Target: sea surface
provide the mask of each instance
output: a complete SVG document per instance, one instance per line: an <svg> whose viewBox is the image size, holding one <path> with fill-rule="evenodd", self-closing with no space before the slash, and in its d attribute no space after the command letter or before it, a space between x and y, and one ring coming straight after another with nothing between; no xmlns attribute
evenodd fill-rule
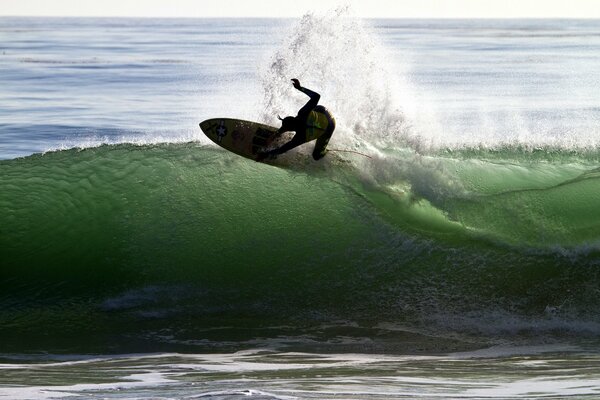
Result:
<svg viewBox="0 0 600 400"><path fill-rule="evenodd" d="M600 398L600 20L364 20L345 7L322 14L309 12L300 19L252 19L0 18L0 399L370 399L413 398L431 399ZM291 77L321 94L321 101L336 117L337 127L324 160L313 162L309 143L265 165L236 156L211 143L197 127L203 119L223 117L247 119L278 126L277 115L294 115L309 98L292 88Z"/></svg>

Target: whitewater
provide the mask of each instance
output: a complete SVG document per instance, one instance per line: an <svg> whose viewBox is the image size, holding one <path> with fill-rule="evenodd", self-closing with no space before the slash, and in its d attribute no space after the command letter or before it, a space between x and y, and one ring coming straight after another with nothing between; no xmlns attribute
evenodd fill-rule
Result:
<svg viewBox="0 0 600 400"><path fill-rule="evenodd" d="M598 75L600 64L600 27L595 20L361 20L347 7L321 14L309 13L299 19L150 19L0 18L0 398L160 398L255 399L512 398L594 398L599 392L600 197ZM273 165L252 162L213 145L198 128L200 120L222 117L246 119L278 126L277 115L294 115L307 99L291 87L291 77L321 94L321 103L333 112L338 125L325 160L313 162L310 143L278 158Z"/></svg>

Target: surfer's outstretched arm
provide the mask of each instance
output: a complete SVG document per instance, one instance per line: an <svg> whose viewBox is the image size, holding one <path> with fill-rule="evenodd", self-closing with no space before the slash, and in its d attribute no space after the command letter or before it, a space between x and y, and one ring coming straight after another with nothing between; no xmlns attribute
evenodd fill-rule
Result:
<svg viewBox="0 0 600 400"><path fill-rule="evenodd" d="M304 115L302 114L307 114L314 109L317 105L320 99L320 94L317 93L309 89L302 87L297 79L292 79L293 84L296 89L304 93L310 97L310 100L298 111L298 116Z"/></svg>

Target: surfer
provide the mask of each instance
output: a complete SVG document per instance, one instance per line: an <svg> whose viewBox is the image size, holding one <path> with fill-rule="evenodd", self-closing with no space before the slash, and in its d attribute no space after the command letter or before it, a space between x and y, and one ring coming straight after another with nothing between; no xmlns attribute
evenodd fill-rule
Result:
<svg viewBox="0 0 600 400"><path fill-rule="evenodd" d="M263 151L258 153L256 160L260 161L268 157L273 158L309 141L316 140L316 143L312 155L315 160L323 158L327 152L326 147L335 129L335 120L328 110L323 106L317 104L320 98L319 94L301 86L298 79L292 79L294 88L308 95L310 99L299 111L296 117L289 116L284 118L278 118L283 122L281 127L277 132L277 136L289 131L297 132L291 140L280 147L269 151Z"/></svg>

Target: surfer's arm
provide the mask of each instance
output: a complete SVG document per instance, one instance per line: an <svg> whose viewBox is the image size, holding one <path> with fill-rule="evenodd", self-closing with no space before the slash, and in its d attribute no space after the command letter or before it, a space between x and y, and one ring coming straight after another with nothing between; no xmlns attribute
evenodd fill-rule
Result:
<svg viewBox="0 0 600 400"><path fill-rule="evenodd" d="M311 111L316 107L320 99L320 95L317 93L306 88L302 87L300 87L296 88L310 97L310 100L299 110L298 115L308 114Z"/></svg>
<svg viewBox="0 0 600 400"><path fill-rule="evenodd" d="M301 108L298 113L298 116L306 115L316 107L320 99L320 95L318 93L314 92L309 89L302 87L298 79L292 79L293 85L296 89L304 93L310 97L310 100L306 104L306 105Z"/></svg>

